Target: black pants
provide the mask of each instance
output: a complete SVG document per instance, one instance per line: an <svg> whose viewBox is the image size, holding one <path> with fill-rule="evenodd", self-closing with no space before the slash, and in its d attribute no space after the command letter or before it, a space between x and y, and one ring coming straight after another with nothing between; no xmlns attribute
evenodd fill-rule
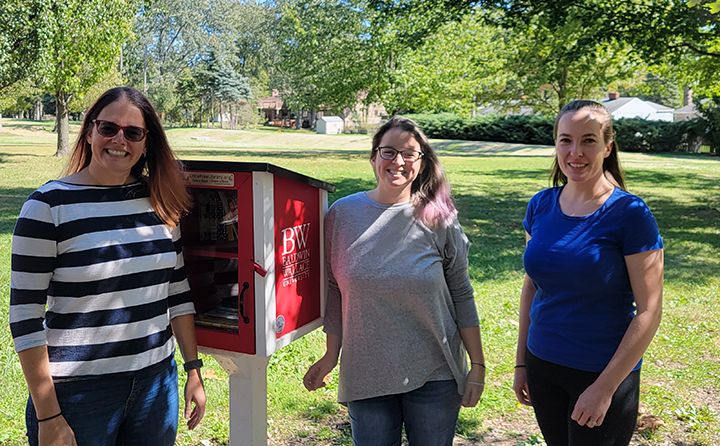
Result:
<svg viewBox="0 0 720 446"><path fill-rule="evenodd" d="M582 371L566 367L539 359L527 351L526 363L529 392L539 426L548 446L628 446L635 429L639 403L640 370L632 371L618 388L613 396L611 404L601 426L590 428L580 425L570 418L577 400L584 390L596 380L600 373Z"/></svg>

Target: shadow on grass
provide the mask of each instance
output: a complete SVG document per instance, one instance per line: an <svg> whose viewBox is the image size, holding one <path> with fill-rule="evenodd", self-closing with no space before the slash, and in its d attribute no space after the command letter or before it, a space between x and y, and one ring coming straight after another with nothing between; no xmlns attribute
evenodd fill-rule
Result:
<svg viewBox="0 0 720 446"><path fill-rule="evenodd" d="M0 152L0 163L4 163L11 162L10 158L24 157L37 158L46 158L48 155L42 155L30 153L12 153Z"/></svg>
<svg viewBox="0 0 720 446"><path fill-rule="evenodd" d="M33 188L0 188L0 234L5 234L12 233L21 208L27 197L36 190Z"/></svg>
<svg viewBox="0 0 720 446"><path fill-rule="evenodd" d="M691 281L697 284L704 284L712 277L717 275L717 260L720 249L720 197L717 193L719 178L679 172L671 174L654 171L634 171L628 174L628 182L631 188L644 189L640 195L648 204L658 223L665 245L665 280L678 280ZM674 187L695 191L691 199L686 195L660 194L659 187L665 189Z"/></svg>

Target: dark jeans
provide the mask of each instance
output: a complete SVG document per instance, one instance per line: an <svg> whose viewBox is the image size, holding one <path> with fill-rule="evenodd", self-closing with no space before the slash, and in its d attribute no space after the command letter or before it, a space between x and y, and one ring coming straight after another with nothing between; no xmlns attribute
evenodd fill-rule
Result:
<svg viewBox="0 0 720 446"><path fill-rule="evenodd" d="M176 437L178 424L178 378L176 365L174 359L170 358L137 374L117 375L87 379L65 380L54 383L62 413L75 435L78 446L173 446ZM38 426L35 409L29 397L26 412L27 435L30 446L38 446Z"/></svg>
<svg viewBox="0 0 720 446"><path fill-rule="evenodd" d="M528 351L526 357L527 377L530 396L538 423L548 446L628 446L635 429L639 403L640 370L632 371L618 388L613 396L612 401L601 426L590 428L580 425L570 418L577 400L584 390L596 380L600 373L582 371L566 367L539 359Z"/></svg>
<svg viewBox="0 0 720 446"><path fill-rule="evenodd" d="M452 446L462 397L457 392L457 384L454 379L444 381L432 381L417 389L407 393L377 397L348 403L348 409L351 421L352 436L355 446L400 446L401 442L403 423L410 446Z"/></svg>

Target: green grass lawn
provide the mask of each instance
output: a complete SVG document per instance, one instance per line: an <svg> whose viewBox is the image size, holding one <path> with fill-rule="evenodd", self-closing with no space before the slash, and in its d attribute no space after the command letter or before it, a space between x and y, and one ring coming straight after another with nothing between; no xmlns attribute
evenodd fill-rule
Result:
<svg viewBox="0 0 720 446"><path fill-rule="evenodd" d="M623 153L621 157L628 174L628 189L645 199L657 218L666 246L664 317L658 335L644 358L641 401L648 412L666 423L655 432L636 436L632 444L714 446L720 444L720 241L720 158L674 154L651 155ZM525 237L521 224L528 199L547 185L552 150L548 147L454 141L434 141L451 181L462 224L471 242L470 273L475 289L488 366L487 387L479 407L461 410L458 434L468 444L543 445L529 409L518 405L511 390L517 325L517 309L523 274L521 259ZM24 445L24 407L27 391L7 325L7 308L9 299L11 234L20 208L26 197L41 184L58 176L64 161L53 157L56 145L51 123L4 120L0 141L0 323L5 328L0 330L0 445ZM181 159L269 162L337 185L337 192L329 197L331 202L342 196L373 187L373 175L367 159L370 137L361 135L317 135L307 132L260 128L253 131L172 129L167 132ZM273 354L269 367L268 419L269 445L321 444L351 445L346 411L336 403L337 375L333 374L327 388L309 394L300 381L307 367L324 352L324 337L317 331ZM195 432L181 426L177 445L199 445L203 439L213 444L228 444L228 377L212 358L205 356L209 402L205 420Z"/></svg>

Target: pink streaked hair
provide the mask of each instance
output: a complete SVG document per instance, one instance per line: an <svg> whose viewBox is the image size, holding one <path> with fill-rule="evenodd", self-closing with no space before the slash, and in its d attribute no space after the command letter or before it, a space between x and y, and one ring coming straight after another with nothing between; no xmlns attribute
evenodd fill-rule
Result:
<svg viewBox="0 0 720 446"><path fill-rule="evenodd" d="M450 225L457 216L457 211L452 200L450 186L443 169L435 152L432 148L427 137L412 119L401 117L394 117L378 129L373 139L371 159L375 157L378 148L384 135L390 130L397 127L404 131L411 132L419 144L424 155L422 156L423 169L411 186L412 202L415 208L415 217L421 222L430 228Z"/></svg>

